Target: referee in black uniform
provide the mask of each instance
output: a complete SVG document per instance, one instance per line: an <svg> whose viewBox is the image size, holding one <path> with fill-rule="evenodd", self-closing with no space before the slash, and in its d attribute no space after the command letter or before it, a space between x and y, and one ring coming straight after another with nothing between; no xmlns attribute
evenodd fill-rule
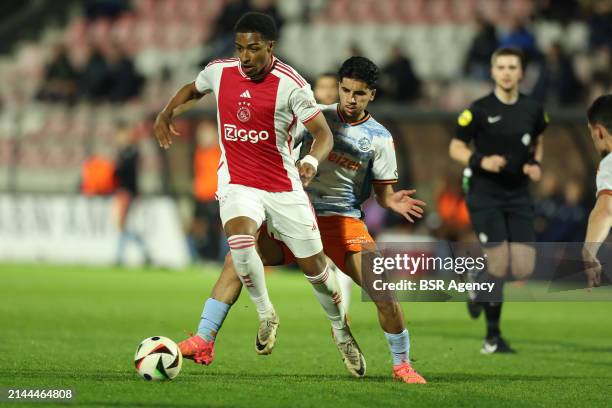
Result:
<svg viewBox="0 0 612 408"><path fill-rule="evenodd" d="M485 354L515 352L501 337L499 325L501 313L504 281L509 271L516 279L523 279L532 274L535 263L535 249L531 244L536 240L533 225L533 206L528 187L529 181L538 182L541 177L540 163L543 153L541 136L547 125L548 119L543 107L536 101L519 93L519 82L522 78L524 57L520 49L502 48L493 53L491 64L491 74L495 84L494 91L475 102L459 116L455 136L450 145L449 151L451 158L466 166L464 176L467 187L467 202L473 228L487 255L487 270L482 279L495 283L492 294L479 293L468 304L471 316L476 319L484 308L487 324L487 332L481 352Z"/></svg>

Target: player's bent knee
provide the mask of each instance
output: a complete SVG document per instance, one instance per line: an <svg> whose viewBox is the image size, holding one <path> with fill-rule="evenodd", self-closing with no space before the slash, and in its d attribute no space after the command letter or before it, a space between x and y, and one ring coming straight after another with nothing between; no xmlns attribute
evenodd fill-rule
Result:
<svg viewBox="0 0 612 408"><path fill-rule="evenodd" d="M310 276L316 276L320 274L327 266L327 260L325 255L322 251L314 255L304 258L297 258L297 261L304 274Z"/></svg>
<svg viewBox="0 0 612 408"><path fill-rule="evenodd" d="M241 216L230 219L226 222L223 227L225 233L229 240L232 236L239 235L248 235L255 236L258 228L257 222L250 218Z"/></svg>
<svg viewBox="0 0 612 408"><path fill-rule="evenodd" d="M533 274L535 265L534 262L522 262L517 265L513 263L511 270L512 276L516 279L524 279L528 278Z"/></svg>
<svg viewBox="0 0 612 408"><path fill-rule="evenodd" d="M508 243L504 242L497 246L485 250L487 258L487 270L489 274L497 278L505 278L510 264L509 255L509 249L507 244Z"/></svg>
<svg viewBox="0 0 612 408"><path fill-rule="evenodd" d="M512 257L511 262L511 272L513 277L517 279L525 279L532 275L534 271L536 254L535 249L524 244L513 244L511 250Z"/></svg>

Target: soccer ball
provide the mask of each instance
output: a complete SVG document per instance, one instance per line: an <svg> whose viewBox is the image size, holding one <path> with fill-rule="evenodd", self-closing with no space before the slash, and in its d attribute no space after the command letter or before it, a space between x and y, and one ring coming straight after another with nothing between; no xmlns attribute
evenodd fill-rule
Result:
<svg viewBox="0 0 612 408"><path fill-rule="evenodd" d="M134 359L136 370L141 377L148 381L153 380L170 380L174 378L179 374L182 364L182 355L176 343L165 337L159 336L155 336L146 339L141 342L136 351Z"/></svg>

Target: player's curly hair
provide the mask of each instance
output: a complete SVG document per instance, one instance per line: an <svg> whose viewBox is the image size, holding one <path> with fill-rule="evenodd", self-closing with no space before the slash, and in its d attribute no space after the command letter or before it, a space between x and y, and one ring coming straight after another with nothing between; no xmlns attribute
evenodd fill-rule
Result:
<svg viewBox="0 0 612 408"><path fill-rule="evenodd" d="M342 65L338 73L338 78L341 82L343 78L348 78L365 82L370 89L376 89L379 75L379 69L372 61L367 58L359 56L353 56L346 60Z"/></svg>
<svg viewBox="0 0 612 408"><path fill-rule="evenodd" d="M260 34L265 40L272 41L276 41L278 38L278 31L274 19L270 16L266 14L257 12L248 12L241 16L234 27L234 33L251 33L255 32Z"/></svg>
<svg viewBox="0 0 612 408"><path fill-rule="evenodd" d="M588 109L587 114L588 121L591 125L600 124L605 127L608 132L612 133L612 94L606 94L608 95L603 95L597 98Z"/></svg>

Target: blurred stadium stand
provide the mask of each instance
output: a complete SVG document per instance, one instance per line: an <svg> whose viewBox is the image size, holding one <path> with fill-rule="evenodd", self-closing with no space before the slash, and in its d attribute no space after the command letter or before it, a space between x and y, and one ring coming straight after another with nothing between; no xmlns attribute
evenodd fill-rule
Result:
<svg viewBox="0 0 612 408"><path fill-rule="evenodd" d="M480 56L485 68L476 66L476 53L488 39L506 44L534 42L523 90L544 100L553 120L545 140L544 171L558 179L556 190L545 194L559 196L565 179L575 178L585 187L580 205L589 204L597 158L586 133L584 110L593 97L612 90L612 2L603 0L309 0L124 0L53 1L33 0L0 4L0 193L78 193L81 164L91 155L112 158L117 154L114 136L118 121L132 123L139 139L142 167L140 184L143 194L166 194L179 198L181 203L190 201L193 176L192 158L195 150L195 133L200 121L214 121L214 100L207 98L193 111L176 122L182 136L168 153L160 151L151 135L151 120L178 86L193 80L203 65L212 58L232 54L231 29L236 18L246 10L262 10L274 15L282 30L276 53L309 78L334 69L353 52L360 52L384 68L392 62L392 50L412 69L420 91L408 100L388 90L398 85L397 69L380 79L384 97L372 104L372 111L395 135L405 185L415 185L421 197L432 203L451 175L459 186L461 170L448 158L447 147L452 135L455 115L471 101L489 91L487 52ZM440 222L433 217L421 225L430 234ZM562 91L569 77L574 86Z"/></svg>

